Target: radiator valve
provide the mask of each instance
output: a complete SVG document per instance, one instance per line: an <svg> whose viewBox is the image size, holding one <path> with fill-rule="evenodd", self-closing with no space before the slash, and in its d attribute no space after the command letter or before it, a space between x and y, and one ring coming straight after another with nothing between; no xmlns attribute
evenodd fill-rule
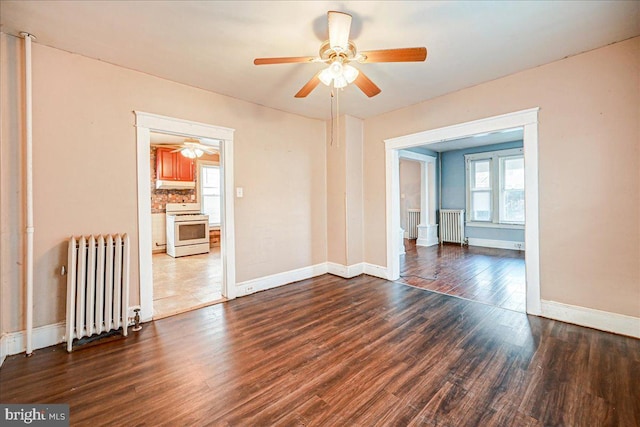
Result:
<svg viewBox="0 0 640 427"><path fill-rule="evenodd" d="M135 309L134 310L135 314L134 319L134 325L132 329L132 331L139 331L143 328L142 327L140 323L140 313L139 315L140 310L141 309L137 308Z"/></svg>

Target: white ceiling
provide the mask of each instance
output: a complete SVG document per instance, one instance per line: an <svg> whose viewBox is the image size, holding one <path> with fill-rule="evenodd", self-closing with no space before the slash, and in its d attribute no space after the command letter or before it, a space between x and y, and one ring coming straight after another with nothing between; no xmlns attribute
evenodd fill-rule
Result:
<svg viewBox="0 0 640 427"><path fill-rule="evenodd" d="M182 136L172 135L154 132L150 132L150 143L158 145L163 144L175 145L179 145L185 142L189 138Z"/></svg>
<svg viewBox="0 0 640 427"><path fill-rule="evenodd" d="M321 68L323 64L285 64L256 67L252 62L255 57L316 55L321 42L326 38L326 11L343 10L353 15L351 38L361 50L426 46L429 53L425 63L383 63L358 65L383 91L370 100L353 85L340 92L340 112L363 118L397 109L464 88L632 37L640 34L640 2L636 1L366 1L350 2L314 1L17 1L1 0L0 5L0 31L15 35L22 31L33 33L40 43L236 98L313 118L328 118L330 114L329 88L321 85L305 99L296 99L292 96Z"/></svg>
<svg viewBox="0 0 640 427"><path fill-rule="evenodd" d="M201 144L209 146L215 149L219 149L220 141L207 138L196 138L188 136L175 135L156 132L150 132L150 143L153 145L173 145L177 146L181 145L186 142L198 142Z"/></svg>
<svg viewBox="0 0 640 427"><path fill-rule="evenodd" d="M424 148L436 152L443 152L470 148L523 140L523 128L514 128L495 132L479 134L453 140L447 140L418 147L415 151L420 152L420 148Z"/></svg>

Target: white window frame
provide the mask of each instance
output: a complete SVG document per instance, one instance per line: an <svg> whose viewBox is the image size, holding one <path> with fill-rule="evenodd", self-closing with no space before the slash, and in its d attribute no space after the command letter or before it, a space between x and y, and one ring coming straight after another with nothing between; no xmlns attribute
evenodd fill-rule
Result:
<svg viewBox="0 0 640 427"><path fill-rule="evenodd" d="M205 160L197 160L198 168L198 199L202 206L204 206L203 193L203 189L202 168L205 167L218 167L221 173L220 163L215 161ZM218 222L213 222L209 222L210 229L214 230L219 229L221 224ZM222 198L222 188L220 188L220 198ZM221 182L222 185L222 179Z"/></svg>
<svg viewBox="0 0 640 427"><path fill-rule="evenodd" d="M515 148L495 151L469 154L464 155L465 161L465 181L466 203L466 209L468 213L466 217L466 225L473 227L503 228L508 229L525 229L525 223L514 223L500 222L500 214L501 210L500 201L501 190L503 187L502 176L500 172L501 159L515 157L524 157L524 152L523 148ZM491 186L491 219L487 221L482 221L472 220L471 201L471 183L472 177L470 171L471 162L478 160L490 160Z"/></svg>

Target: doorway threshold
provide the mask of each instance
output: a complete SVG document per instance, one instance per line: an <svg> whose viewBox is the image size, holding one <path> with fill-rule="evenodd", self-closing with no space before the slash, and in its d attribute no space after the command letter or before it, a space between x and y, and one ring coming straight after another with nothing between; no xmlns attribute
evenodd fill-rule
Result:
<svg viewBox="0 0 640 427"><path fill-rule="evenodd" d="M228 301L227 297L218 299L187 307L179 308L154 315L152 319L153 321L158 320L191 311L214 305Z"/></svg>

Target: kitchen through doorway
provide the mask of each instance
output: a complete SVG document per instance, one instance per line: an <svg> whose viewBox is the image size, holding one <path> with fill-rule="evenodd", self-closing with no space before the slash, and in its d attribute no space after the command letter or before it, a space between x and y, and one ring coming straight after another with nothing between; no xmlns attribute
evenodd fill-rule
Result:
<svg viewBox="0 0 640 427"><path fill-rule="evenodd" d="M152 243L153 299L153 319L159 319L224 301L222 293L223 273L221 254L221 230L222 226L220 150L217 141L207 141L156 132L150 132L150 172Z"/></svg>

